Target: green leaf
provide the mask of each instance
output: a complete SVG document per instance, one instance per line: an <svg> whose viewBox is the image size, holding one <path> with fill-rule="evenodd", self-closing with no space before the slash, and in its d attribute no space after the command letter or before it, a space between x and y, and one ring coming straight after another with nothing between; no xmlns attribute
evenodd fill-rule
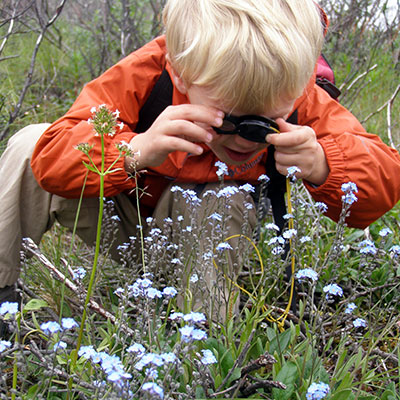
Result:
<svg viewBox="0 0 400 400"><path fill-rule="evenodd" d="M272 389L273 397L274 400L286 400L290 399L295 390L295 386L292 384L288 384L290 385L287 385L286 389L278 389L276 388Z"/></svg>
<svg viewBox="0 0 400 400"><path fill-rule="evenodd" d="M353 378L351 374L352 373L347 372L345 375L341 374L341 380L338 381L338 384L336 388L338 390L346 389L352 386Z"/></svg>
<svg viewBox="0 0 400 400"><path fill-rule="evenodd" d="M183 364L183 372L184 370L183 376L182 374L184 384L186 385L190 382L191 372L190 370L189 372L189 368L187 364Z"/></svg>
<svg viewBox="0 0 400 400"><path fill-rule="evenodd" d="M318 374L321 381L325 382L329 382L330 378L331 378L327 371L326 370L322 364L319 369L319 374Z"/></svg>
<svg viewBox="0 0 400 400"><path fill-rule="evenodd" d="M285 384L290 384L295 383L298 377L298 372L297 365L293 362L289 361L284 364L283 365L281 369L278 373L276 379L277 380Z"/></svg>
<svg viewBox="0 0 400 400"><path fill-rule="evenodd" d="M219 374L217 375L216 375L214 379L216 389L217 388L219 388L219 386L220 386L222 382L222 378L220 374Z"/></svg>
<svg viewBox="0 0 400 400"><path fill-rule="evenodd" d="M376 400L377 398L377 397L372 395L369 395L365 396L360 396L359 395L358 400ZM387 400L386 398L385 400Z"/></svg>
<svg viewBox="0 0 400 400"><path fill-rule="evenodd" d="M203 388L200 386L196 386L195 393L196 399L205 399L206 397L206 395Z"/></svg>
<svg viewBox="0 0 400 400"><path fill-rule="evenodd" d="M335 393L335 394L330 397L330 400L350 400L355 399L355 397L351 390L352 389L346 389Z"/></svg>
<svg viewBox="0 0 400 400"><path fill-rule="evenodd" d="M56 358L59 365L67 365L67 362L63 356L59 355L57 355Z"/></svg>
<svg viewBox="0 0 400 400"><path fill-rule="evenodd" d="M266 332L268 340L271 342L276 336L276 332L273 328L269 327L268 326Z"/></svg>
<svg viewBox="0 0 400 400"><path fill-rule="evenodd" d="M339 374L336 376L337 380L343 380L346 375L346 379L347 379L348 371L356 369L359 367L363 357L362 351L360 348L357 353L352 356L344 365Z"/></svg>
<svg viewBox="0 0 400 400"><path fill-rule="evenodd" d="M347 353L347 349L342 349L342 350L338 359L336 363L336 370L339 370L342 366L346 358L348 351Z"/></svg>
<svg viewBox="0 0 400 400"><path fill-rule="evenodd" d="M242 368L235 368L234 371L231 376L228 380L227 385L226 383L227 388L230 384L232 382L239 379L241 376L241 372Z"/></svg>
<svg viewBox="0 0 400 400"><path fill-rule="evenodd" d="M24 306L23 311L24 312L31 311L35 311L40 309L44 307L48 307L48 303L45 301L41 299L32 299Z"/></svg>
<svg viewBox="0 0 400 400"><path fill-rule="evenodd" d="M265 353L265 347L261 338L259 337L257 337L256 341L254 341L253 340L252 345L250 348L247 355L249 359L255 359L259 357Z"/></svg>
<svg viewBox="0 0 400 400"><path fill-rule="evenodd" d="M73 371L72 366L73 366L77 363L78 359L78 352L75 348L74 350L72 350L70 354L71 366L71 371ZM82 362L83 362L87 361L83 358L81 358Z"/></svg>
<svg viewBox="0 0 400 400"><path fill-rule="evenodd" d="M392 388L387 388L384 393L380 396L380 400L396 400L399 398L396 395L395 391L392 391ZM393 383L393 387L394 389L394 385Z"/></svg>
<svg viewBox="0 0 400 400"><path fill-rule="evenodd" d="M93 172L98 173L100 172L94 167L90 164L87 163L83 161L83 163L87 169L88 169Z"/></svg>
<svg viewBox="0 0 400 400"><path fill-rule="evenodd" d="M288 346L290 342L291 336L291 331L292 330L288 329L283 332L275 335L274 339L270 341L269 350L269 354L274 354L276 350L276 352L281 355L285 351Z"/></svg>
<svg viewBox="0 0 400 400"><path fill-rule="evenodd" d="M258 353L257 356L258 357L264 354L265 352L264 346L262 342L261 337L258 337L257 340L256 344L257 352Z"/></svg>
<svg viewBox="0 0 400 400"><path fill-rule="evenodd" d="M396 387L394 382L391 382L387 385L386 390L394 392L395 395L396 393Z"/></svg>
<svg viewBox="0 0 400 400"><path fill-rule="evenodd" d="M33 399L31 400L37 399L37 395L38 389L39 388L38 384L34 384L36 385L31 386L28 390L25 396L24 395L24 399L28 400Z"/></svg>
<svg viewBox="0 0 400 400"><path fill-rule="evenodd" d="M36 328L36 329L40 330L40 325L36 318L35 314L36 313L32 312L31 317L34 324Z"/></svg>
<svg viewBox="0 0 400 400"><path fill-rule="evenodd" d="M233 366L234 365L234 361L230 350L225 347L224 345L213 338L209 338L206 342L206 347L210 349L210 350L214 349L217 351L218 355L218 360L224 376L228 375L227 374ZM217 384L216 387L218 387Z"/></svg>

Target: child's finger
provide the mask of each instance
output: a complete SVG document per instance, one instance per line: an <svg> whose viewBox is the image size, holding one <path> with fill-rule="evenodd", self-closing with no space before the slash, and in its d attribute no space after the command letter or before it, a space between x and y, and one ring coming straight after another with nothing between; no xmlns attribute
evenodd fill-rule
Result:
<svg viewBox="0 0 400 400"><path fill-rule="evenodd" d="M163 113L168 119L173 120L184 120L194 122L199 122L207 124L211 126L220 126L222 123L222 118L224 117L224 113L216 108L202 105L183 104L185 105L173 106L167 107Z"/></svg>
<svg viewBox="0 0 400 400"><path fill-rule="evenodd" d="M267 142L273 145L277 148L281 148L289 151L297 151L295 147L302 145L307 139L303 131L299 130L295 130L297 131L285 132L278 134L267 135Z"/></svg>
<svg viewBox="0 0 400 400"><path fill-rule="evenodd" d="M308 143L315 142L316 138L315 132L308 126L300 126L288 124L292 130L283 132L283 131L279 134L273 134L267 136L267 142L274 145L275 147L285 149L290 152L294 151L298 151L300 147L302 147Z"/></svg>
<svg viewBox="0 0 400 400"><path fill-rule="evenodd" d="M283 132L287 132L295 130L298 125L291 124L284 119L282 118L277 118L275 122L278 124L281 133Z"/></svg>
<svg viewBox="0 0 400 400"><path fill-rule="evenodd" d="M168 153L175 151L180 151L190 153L192 154L199 155L203 153L203 148L195 143L192 142L183 138L174 136L169 136L171 137L165 138L164 149L165 147L165 152Z"/></svg>
<svg viewBox="0 0 400 400"><path fill-rule="evenodd" d="M184 120L174 120L169 122L168 126L165 126L165 134L168 136L181 137L179 138L185 139L191 142L201 142L210 143L213 138L213 134L203 127L188 121Z"/></svg>

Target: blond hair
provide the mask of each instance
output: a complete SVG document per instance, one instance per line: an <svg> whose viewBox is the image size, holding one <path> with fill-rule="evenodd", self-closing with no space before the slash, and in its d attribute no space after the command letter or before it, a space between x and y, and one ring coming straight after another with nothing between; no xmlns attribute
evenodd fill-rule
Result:
<svg viewBox="0 0 400 400"><path fill-rule="evenodd" d="M213 99L222 103L226 107L246 112L259 113L278 104L282 96L293 99L300 96L312 74L323 43L323 28L319 9L313 0L168 0L163 13L168 53L172 64L187 86L196 85L210 89Z"/></svg>

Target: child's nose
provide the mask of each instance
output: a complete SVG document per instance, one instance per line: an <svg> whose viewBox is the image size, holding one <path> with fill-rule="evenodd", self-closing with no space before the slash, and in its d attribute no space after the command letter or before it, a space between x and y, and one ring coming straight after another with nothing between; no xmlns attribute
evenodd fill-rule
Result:
<svg viewBox="0 0 400 400"><path fill-rule="evenodd" d="M235 136L234 134L235 142L241 149L247 150L245 149L252 150L259 145L258 144L258 143L251 141L248 140L236 134Z"/></svg>

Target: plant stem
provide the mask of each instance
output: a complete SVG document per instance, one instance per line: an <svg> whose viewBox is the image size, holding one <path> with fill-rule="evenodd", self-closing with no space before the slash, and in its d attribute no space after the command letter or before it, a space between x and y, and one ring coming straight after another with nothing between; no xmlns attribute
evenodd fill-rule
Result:
<svg viewBox="0 0 400 400"><path fill-rule="evenodd" d="M100 176L99 207L96 240L95 251L92 270L85 300L79 332L76 349L77 353L79 350L81 345L84 327L87 314L87 307L91 297L95 280L99 256L100 252L101 232L103 216L104 202L104 167L105 163L104 158L104 137L105 136L101 135L102 156Z"/></svg>
<svg viewBox="0 0 400 400"><path fill-rule="evenodd" d="M140 229L139 228L140 234L141 252L142 260L143 272L145 275L146 271L145 255L144 250L144 241L143 228L141 215L140 210L139 192L137 176L136 169L134 175L135 183L136 201L136 205L138 218L138 222Z"/></svg>
<svg viewBox="0 0 400 400"><path fill-rule="evenodd" d="M15 353L14 357L13 374L12 389L11 400L15 400L16 398L16 390L18 373L17 358L17 354ZM21 320L21 314L17 312L16 318L17 328L16 332L15 341L16 346L19 342L19 336L21 324L20 322Z"/></svg>

